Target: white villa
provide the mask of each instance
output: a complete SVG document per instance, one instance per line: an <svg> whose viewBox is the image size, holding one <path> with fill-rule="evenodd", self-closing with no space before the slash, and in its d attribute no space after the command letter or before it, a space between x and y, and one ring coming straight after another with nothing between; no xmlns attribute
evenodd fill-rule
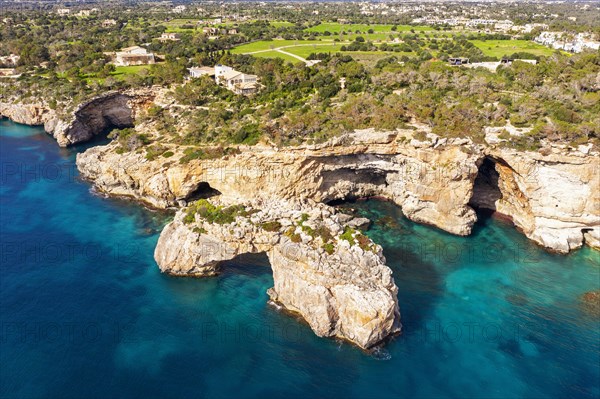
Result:
<svg viewBox="0 0 600 399"><path fill-rule="evenodd" d="M15 54L11 54L8 56L0 56L0 64L8 66L16 66L20 60L20 56Z"/></svg>
<svg viewBox="0 0 600 399"><path fill-rule="evenodd" d="M156 38L160 41L176 41L180 40L179 34L177 33L169 32L165 32L164 34L163 32L159 38Z"/></svg>
<svg viewBox="0 0 600 399"><path fill-rule="evenodd" d="M221 85L238 94L246 95L256 93L258 90L258 76L250 74L245 74L227 66L219 64L215 66L214 73L215 71L215 80L217 84Z"/></svg>
<svg viewBox="0 0 600 399"><path fill-rule="evenodd" d="M146 49L139 46L134 46L130 47L124 48L120 51L115 53L115 59L114 64L120 66L142 65L155 63L155 58L153 53L149 53Z"/></svg>
<svg viewBox="0 0 600 399"><path fill-rule="evenodd" d="M117 24L117 21L113 19L106 19L102 21L102 26L105 27L113 26Z"/></svg>

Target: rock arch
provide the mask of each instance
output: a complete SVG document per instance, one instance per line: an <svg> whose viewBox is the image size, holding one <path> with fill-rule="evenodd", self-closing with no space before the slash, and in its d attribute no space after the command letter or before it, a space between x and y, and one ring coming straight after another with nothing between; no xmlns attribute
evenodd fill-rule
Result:
<svg viewBox="0 0 600 399"><path fill-rule="evenodd" d="M315 203L303 208L300 203L277 201L269 204L262 203L252 209L259 210L248 217L238 217L234 222L227 224L208 223L197 216L194 222L184 222L186 212L179 212L173 221L166 226L160 236L155 252L155 258L162 272L178 276L213 276L220 272L221 263L246 253L266 253L273 271L274 286L267 291L271 300L300 315L318 336L343 338L365 349L372 347L400 331L400 315L397 300L398 289L382 254L382 249L369 240L362 246L338 238L343 228L333 208ZM286 233L306 211L311 214L304 222L310 224L323 223L334 235L335 246L328 253L321 245L319 239L298 229L295 238ZM265 227L265 221L276 222L277 226Z"/></svg>
<svg viewBox="0 0 600 399"><path fill-rule="evenodd" d="M120 128L133 127L134 123L134 112L131 104L132 96L118 92L113 92L92 99L80 105L73 113L73 118L70 123L58 122L56 126L52 126L53 135L61 147L88 141L99 134L105 133L114 128Z"/></svg>

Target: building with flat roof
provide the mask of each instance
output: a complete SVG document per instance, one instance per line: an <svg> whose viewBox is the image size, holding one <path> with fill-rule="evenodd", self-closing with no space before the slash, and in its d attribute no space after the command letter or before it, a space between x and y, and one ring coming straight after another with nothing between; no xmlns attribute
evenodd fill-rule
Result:
<svg viewBox="0 0 600 399"><path fill-rule="evenodd" d="M189 74L189 78L199 78L203 76L214 76L215 74L215 68L213 67L190 67L192 68L188 68Z"/></svg>

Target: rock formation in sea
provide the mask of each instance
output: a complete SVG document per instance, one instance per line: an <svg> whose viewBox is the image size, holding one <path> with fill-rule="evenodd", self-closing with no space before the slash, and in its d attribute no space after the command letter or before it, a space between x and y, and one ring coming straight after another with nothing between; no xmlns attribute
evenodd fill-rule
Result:
<svg viewBox="0 0 600 399"><path fill-rule="evenodd" d="M155 252L155 259L163 272L180 276L211 276L219 272L221 262L245 253L267 253L273 271L274 287L268 291L271 300L303 317L318 336L343 338L363 348L370 348L400 330L400 316L397 300L397 289L390 269L386 266L381 247L375 244L360 232L350 227L352 216L337 213L332 207L309 200L285 200L256 200L249 204L229 206L202 200L178 212L173 221L166 226L160 236Z"/></svg>
<svg viewBox="0 0 600 399"><path fill-rule="evenodd" d="M552 144L537 152L514 150L492 142L477 144L465 138L445 138L434 135L424 126L416 125L411 128L392 131L361 130L335 137L324 143L282 147L263 144L239 146L233 151L211 159L185 159L184 147L161 140L160 145L171 157L147 157L143 149L123 152L116 142L91 148L77 155L77 165L83 177L91 180L97 189L107 194L130 197L158 208L179 208L175 220L166 226L160 237L154 256L161 270L174 275L209 276L218 273L221 262L244 253L265 252L270 260L274 275L274 286L269 293L273 301L302 316L318 335L344 338L364 348L371 347L399 330L399 315L395 283L378 246L351 228L364 222L343 216L326 204L332 201L368 197L384 197L399 205L406 217L416 222L428 224L458 235L469 235L477 219L476 208L489 209L507 216L527 237L550 250L566 253L585 244L600 249L600 157L588 146L574 149ZM138 92L110 93L88 100L64 120L43 106L0 104L0 114L21 123L44 124L62 146L85 141L109 128L131 126L137 112L153 103L169 107L160 90ZM143 123L134 127L141 133L152 135L152 123Z"/></svg>

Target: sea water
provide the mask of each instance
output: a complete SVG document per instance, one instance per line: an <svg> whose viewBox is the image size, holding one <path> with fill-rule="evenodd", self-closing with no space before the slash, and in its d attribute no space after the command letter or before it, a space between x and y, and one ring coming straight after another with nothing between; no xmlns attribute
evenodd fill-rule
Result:
<svg viewBox="0 0 600 399"><path fill-rule="evenodd" d="M161 275L152 255L160 230L173 215L146 209L130 201L100 197L79 176L74 164L76 153L86 148L61 149L41 129L17 125L0 120L1 183L0 188L0 398L165 397L205 397L209 398L280 397L430 398L447 397L496 398L572 397L595 398L600 396L600 332L598 316L582 305L581 294L600 289L600 261L598 253L585 248L567 256L551 254L537 247L506 222L483 216L470 237L458 237L408 221L394 204L373 200L344 205L374 221L367 234L382 246L398 287L404 332L381 349L368 354L349 344L315 336L306 324L267 304L266 290L273 285L272 273L265 255L245 256L225 264L223 275L207 279L177 278Z"/></svg>

